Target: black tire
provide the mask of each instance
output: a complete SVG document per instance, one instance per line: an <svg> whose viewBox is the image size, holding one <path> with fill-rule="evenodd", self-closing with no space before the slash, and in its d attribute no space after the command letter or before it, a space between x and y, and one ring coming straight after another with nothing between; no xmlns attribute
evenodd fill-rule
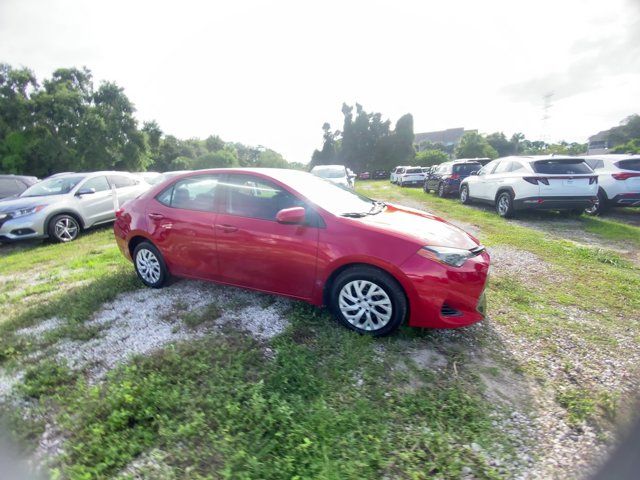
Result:
<svg viewBox="0 0 640 480"><path fill-rule="evenodd" d="M593 216L597 216L602 214L606 211L608 206L607 204L608 200L606 194L601 187L598 191L596 203L591 207L586 208L584 211L587 214Z"/></svg>
<svg viewBox="0 0 640 480"><path fill-rule="evenodd" d="M469 189L467 185L463 185L460 190L460 197L461 203L466 204L472 203L471 202L469 196Z"/></svg>
<svg viewBox="0 0 640 480"><path fill-rule="evenodd" d="M423 186L423 190L425 193L429 193L430 192L430 188L429 190L427 182L424 182Z"/></svg>
<svg viewBox="0 0 640 480"><path fill-rule="evenodd" d="M440 198L445 198L446 196L446 194L444 189L444 185L441 181L441 183L439 183L437 193Z"/></svg>
<svg viewBox="0 0 640 480"><path fill-rule="evenodd" d="M133 259L134 267L139 278L146 286L153 288L160 288L166 284L170 275L165 262L159 250L151 243L146 240L136 246L133 255ZM145 270L143 266L145 262L149 270ZM153 260L154 256L157 264ZM139 254L141 257L139 261ZM151 268L157 266L157 268Z"/></svg>
<svg viewBox="0 0 640 480"><path fill-rule="evenodd" d="M330 293L330 308L336 318L346 327L359 333L371 335L376 337L390 334L398 328L404 321L408 310L407 301L404 291L395 279L387 273L377 268L363 265L349 268L338 275L332 285ZM361 318L350 321L341 310L341 293L355 292L357 285L353 282L363 282L362 295L363 307L343 295L342 299L345 303L347 311L352 306L352 310L356 311L355 315L361 314ZM388 301L390 307L365 304L367 298L372 299L377 302L383 302ZM371 287L367 288L367 284L376 285L383 293L375 293L370 297L366 296L375 288ZM385 321L383 317L387 313L387 308L391 309L389 319ZM365 309L364 313L359 313L358 308Z"/></svg>
<svg viewBox="0 0 640 480"><path fill-rule="evenodd" d="M405 187L403 182L402 179L401 179L399 183L399 185L402 189L403 188Z"/></svg>
<svg viewBox="0 0 640 480"><path fill-rule="evenodd" d="M498 215L504 218L509 218L513 217L514 213L513 197L511 193L507 191L503 191L497 196L495 204L496 211Z"/></svg>
<svg viewBox="0 0 640 480"><path fill-rule="evenodd" d="M61 214L53 217L48 223L47 230L48 235L51 241L59 243L68 243L77 239L81 232L81 226L79 221L74 216L67 214Z"/></svg>

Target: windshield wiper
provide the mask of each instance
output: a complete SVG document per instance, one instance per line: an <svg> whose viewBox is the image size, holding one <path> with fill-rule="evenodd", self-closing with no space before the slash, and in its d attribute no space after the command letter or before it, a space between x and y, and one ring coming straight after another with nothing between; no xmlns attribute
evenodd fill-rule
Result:
<svg viewBox="0 0 640 480"><path fill-rule="evenodd" d="M341 216L353 218L361 218L370 215L375 215L383 211L386 206L386 203L376 201L368 212L346 212L341 214Z"/></svg>
<svg viewBox="0 0 640 480"><path fill-rule="evenodd" d="M371 209L368 213L368 215L375 215L382 212L386 207L386 203L378 201L375 201L374 204Z"/></svg>

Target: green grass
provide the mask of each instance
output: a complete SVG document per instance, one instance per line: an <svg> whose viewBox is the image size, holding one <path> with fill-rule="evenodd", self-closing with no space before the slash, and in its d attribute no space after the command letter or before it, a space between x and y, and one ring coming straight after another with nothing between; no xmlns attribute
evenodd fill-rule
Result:
<svg viewBox="0 0 640 480"><path fill-rule="evenodd" d="M492 467L490 457L508 463L513 454L513 439L496 427L494 420L510 413L510 405L488 402L479 371L499 382L506 368L514 379L522 375L549 389L578 433L584 421L605 427L616 418L622 393L575 382L577 366L555 343L559 336L576 335L587 342L587 349L616 356L626 354L616 341L621 333L640 339L640 325L629 320L640 310L640 271L630 258L610 249L590 247L497 217L493 212L467 207L414 190L382 189L383 183L361 182L365 194L401 203L407 199L453 220L478 226L481 241L490 247L506 246L534 253L548 264L549 276L492 275L489 285L489 313L493 322L519 339L536 343L562 367L562 374L551 379L545 361L535 360L517 364L491 328L461 330L455 334L405 328L391 338L375 339L357 335L339 326L326 312L298 303L289 314L290 327L270 342L258 341L230 327L217 334L169 346L119 366L98 384L87 383L85 371L76 371L49 355L40 355L63 337L86 342L101 332L85 324L97 310L120 294L140 287L130 264L121 256L108 229L91 232L70 245L25 246L8 249L0 264L0 299L5 307L0 320L0 365L9 371L25 372L14 391L14 402L0 407L1 414L15 438L33 449L48 421L66 432L63 456L54 460L53 478L88 479L111 478L143 455L158 459L159 465L140 467L139 477L203 479L214 478L314 478L329 479L370 478L460 478L469 470L475 478L510 478L518 473ZM187 304L175 305L184 324L193 328L247 305L240 300L193 310ZM637 228L602 219L583 219L577 227L611 241L636 240ZM37 339L16 335L14 330L53 317L62 319L61 326ZM447 359L445 368L422 367L406 353L416 349L432 349ZM266 308L274 301L272 296L260 295L256 303ZM572 318L566 309L578 306L586 318ZM495 353L496 360L480 365L473 359Z"/></svg>

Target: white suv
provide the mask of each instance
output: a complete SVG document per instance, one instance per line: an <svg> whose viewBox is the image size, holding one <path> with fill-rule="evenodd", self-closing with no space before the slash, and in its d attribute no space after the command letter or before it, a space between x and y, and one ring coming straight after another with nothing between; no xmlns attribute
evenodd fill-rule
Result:
<svg viewBox="0 0 640 480"><path fill-rule="evenodd" d="M421 167L406 167L402 173L398 173L396 177L396 183L402 187L409 186L421 186L424 184L425 174Z"/></svg>
<svg viewBox="0 0 640 480"><path fill-rule="evenodd" d="M551 156L512 156L494 160L483 167L477 173L464 179L460 187L460 200L467 205L473 200L494 205L498 214L503 217L512 217L516 210L529 209L564 210L578 214L595 203L598 185L598 177L582 158Z"/></svg>
<svg viewBox="0 0 640 480"><path fill-rule="evenodd" d="M593 155L585 158L586 163L598 174L598 199L594 205L586 209L587 214L596 215L604 212L608 207L619 206L640 206L640 155L618 154Z"/></svg>
<svg viewBox="0 0 640 480"><path fill-rule="evenodd" d="M396 166L391 172L390 176L390 180L391 184L398 183L399 179L399 175L403 174L407 168L411 168L407 166Z"/></svg>

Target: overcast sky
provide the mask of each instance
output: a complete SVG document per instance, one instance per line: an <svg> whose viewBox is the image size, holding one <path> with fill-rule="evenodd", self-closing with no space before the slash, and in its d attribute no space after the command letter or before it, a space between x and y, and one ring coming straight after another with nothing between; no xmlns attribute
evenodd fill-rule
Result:
<svg viewBox="0 0 640 480"><path fill-rule="evenodd" d="M458 1L454 2L398 1L208 1L140 1L0 0L0 61L33 69L41 81L59 67L86 66L93 72L95 81L115 80L135 104L139 121L155 119L165 132L184 138L218 134L225 140L267 146L283 153L288 160L307 162L314 148L320 147L323 122L329 121L334 129L342 127L340 104L360 102L367 111L377 111L394 122L404 113L413 113L416 133L461 126L487 133L499 130L509 135L519 130L531 139L586 141L587 136L614 125L631 113L640 113L640 0L576 1ZM549 120L543 124L543 94L552 92Z"/></svg>

